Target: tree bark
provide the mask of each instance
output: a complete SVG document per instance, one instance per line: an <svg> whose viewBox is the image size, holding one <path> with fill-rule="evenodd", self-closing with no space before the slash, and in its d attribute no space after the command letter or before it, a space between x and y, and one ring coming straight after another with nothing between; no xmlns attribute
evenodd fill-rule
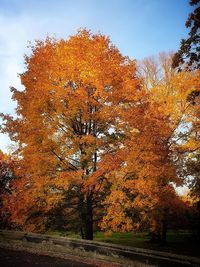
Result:
<svg viewBox="0 0 200 267"><path fill-rule="evenodd" d="M165 244L166 242L167 228L167 221L165 217L162 222L162 226L161 239L162 243Z"/></svg>
<svg viewBox="0 0 200 267"><path fill-rule="evenodd" d="M92 201L92 197L93 196L89 195L85 197L85 199L82 198L80 208L80 212L81 226L80 231L82 239L91 240L93 240L93 210Z"/></svg>
<svg viewBox="0 0 200 267"><path fill-rule="evenodd" d="M85 239L84 230L83 232L83 227L80 227L80 232L82 240L83 239Z"/></svg>
<svg viewBox="0 0 200 267"><path fill-rule="evenodd" d="M86 212L85 229L85 236L87 240L93 240L93 212L91 196L88 196L87 199L86 208Z"/></svg>
<svg viewBox="0 0 200 267"><path fill-rule="evenodd" d="M153 243L160 243L161 239L160 228L159 221L154 219L152 222L151 230L150 234L151 236L151 240L149 240Z"/></svg>
<svg viewBox="0 0 200 267"><path fill-rule="evenodd" d="M163 214L162 224L161 228L162 226L161 233L161 241L164 245L166 242L167 228L167 218L168 210L166 209L164 209Z"/></svg>

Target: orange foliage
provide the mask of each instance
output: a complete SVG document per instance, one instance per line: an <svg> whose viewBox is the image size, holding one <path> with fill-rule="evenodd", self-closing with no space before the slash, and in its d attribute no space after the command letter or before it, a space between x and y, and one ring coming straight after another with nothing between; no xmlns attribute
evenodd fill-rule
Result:
<svg viewBox="0 0 200 267"><path fill-rule="evenodd" d="M21 173L21 181L16 182L15 186L21 188L24 192L22 197L23 201L24 216L28 217L31 205L38 204L41 211L46 212L58 203L65 194L69 184L77 184L80 188L80 195L82 206L89 205L91 210L94 201L96 202L105 184L105 173L110 171L117 163L114 156L116 150L121 144L119 139L121 122L119 117L125 106L140 101L144 94L140 88L139 81L134 75L136 67L135 62L121 55L117 48L111 44L109 38L102 35L93 35L84 29L66 41L62 40L58 41L47 38L44 42L39 41L32 48L32 55L26 58L27 71L21 75L21 81L25 88L22 92L13 88L13 99L18 102L17 112L19 116L16 120L6 116L7 121L5 131L9 132L12 139L19 143L18 153L20 157ZM18 209L13 213L13 220L25 221L24 217L19 214ZM13 211L17 204L13 195ZM27 184L30 185L30 190L25 190ZM111 128L115 133L110 133Z"/></svg>
<svg viewBox="0 0 200 267"><path fill-rule="evenodd" d="M33 231L37 223L29 220L33 212L39 212L43 214L39 218L41 225L46 219L46 214L60 202L71 192L78 190L78 203L76 208L84 226L85 238L92 239L93 218L97 209L103 206L103 217L99 225L104 231L129 231L139 227L138 220L134 217L135 212L143 220L154 226L156 219L162 220L166 212L171 212L178 198L173 185L181 185L182 181L177 174L176 166L171 158L173 134L179 125L187 108L187 96L199 87L199 72L176 74L165 70L166 77L155 83L149 89L136 74L136 67L135 62L121 55L117 48L111 44L109 38L100 34L94 35L85 30L80 30L77 35L71 37L67 40L56 40L48 38L44 41L38 41L32 48L31 56L25 58L26 70L21 76L21 81L25 88L23 92L13 88L13 99L18 103L17 110L18 118L14 119L8 116L3 117L6 121L4 131L9 133L12 140L18 143L18 152L19 161L17 171L19 178L13 184L13 192L12 197L8 196L5 202L11 212L13 221L20 225L27 225L28 229ZM189 115L193 110L188 106ZM193 117L188 115L188 121Z"/></svg>

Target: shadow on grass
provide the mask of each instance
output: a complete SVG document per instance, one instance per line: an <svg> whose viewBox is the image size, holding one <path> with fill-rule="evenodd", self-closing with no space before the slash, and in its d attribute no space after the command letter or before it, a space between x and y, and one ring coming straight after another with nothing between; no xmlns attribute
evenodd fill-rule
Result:
<svg viewBox="0 0 200 267"><path fill-rule="evenodd" d="M114 233L110 236L106 236L101 232L95 232L94 236L94 240L97 241L105 242L127 246L142 248L168 252L172 253L185 255L199 257L199 240L195 239L191 232L187 231L178 231L176 232L169 232L167 235L167 244L163 245L150 242L150 238L147 233ZM80 239L80 235L75 233L65 232L53 231L49 231L48 234L55 235L63 236L71 238L75 238Z"/></svg>

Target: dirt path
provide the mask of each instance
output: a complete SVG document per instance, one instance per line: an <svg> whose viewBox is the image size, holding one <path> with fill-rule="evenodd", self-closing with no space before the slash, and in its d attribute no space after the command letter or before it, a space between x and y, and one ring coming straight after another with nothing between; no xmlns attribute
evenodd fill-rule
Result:
<svg viewBox="0 0 200 267"><path fill-rule="evenodd" d="M0 266L3 267L55 267L92 267L95 265L92 265L75 261L57 258L55 257L46 256L34 254L22 251L14 251L0 248Z"/></svg>

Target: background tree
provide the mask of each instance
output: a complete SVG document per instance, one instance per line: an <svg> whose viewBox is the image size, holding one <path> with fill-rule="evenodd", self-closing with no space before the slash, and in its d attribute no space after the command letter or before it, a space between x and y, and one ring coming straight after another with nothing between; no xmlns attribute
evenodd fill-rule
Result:
<svg viewBox="0 0 200 267"><path fill-rule="evenodd" d="M100 227L114 231L126 231L135 230L145 225L146 229L150 230L152 236L152 240L161 240L165 243L167 227L167 217L174 211L178 197L172 184L181 185L181 180L176 174L176 169L171 160L168 146L165 141L171 130L164 114L160 113L158 104L147 103L145 108L140 111L142 117L135 118L130 114L125 114L129 127L124 131L127 136L123 145L123 149L119 150L120 156L123 160L123 166L116 170L111 174L113 181L111 189L111 194L107 196L105 203L107 210Z"/></svg>
<svg viewBox="0 0 200 267"><path fill-rule="evenodd" d="M12 180L15 178L14 171L14 163L10 156L0 151L0 228L5 228L8 224L9 215L8 210L4 209L3 206L3 202L4 196L5 194L9 194L11 193L11 189L10 185Z"/></svg>
<svg viewBox="0 0 200 267"><path fill-rule="evenodd" d="M196 199L197 208L200 215L199 198L200 193L199 178L199 167L198 169L199 161L199 99L200 95L199 86L196 86L188 95L187 101L193 108L193 120L192 125L190 131L190 138L187 143L184 147L182 151L185 159L184 162L185 168L187 171L186 175L188 176L189 184L191 189L191 193ZM189 36L188 39L183 39L181 42L181 46L178 52L174 54L173 61L173 67L178 69L179 71L184 70L194 71L200 69L200 4L200 0L191 0L189 5L197 7L193 11L189 16L186 22L186 27L190 28Z"/></svg>
<svg viewBox="0 0 200 267"><path fill-rule="evenodd" d="M10 182L13 177L12 163L10 157L2 152L1 150L0 152L0 194L2 194L6 191L9 191L10 183Z"/></svg>
<svg viewBox="0 0 200 267"><path fill-rule="evenodd" d="M188 168L189 164L188 159L194 157L192 162L196 163L195 157L197 156L199 149L199 138L197 132L199 132L199 122L197 109L199 111L198 98L199 82L200 80L199 75L200 75L199 71L189 72L183 71L180 73L176 73L172 66L173 53L163 53L156 57L147 58L139 64L139 76L143 78L144 82L144 87L147 92L150 92L150 101L155 104L159 105L159 112L162 112L166 116L162 119L168 127L169 131L162 139L168 148L168 156L171 163L176 169L176 174L181 179L184 184L196 184L196 180L195 176L200 176L197 167L192 170L197 172L193 176ZM180 199L176 199L173 207L180 207L179 212L185 206L180 203ZM155 117L155 112L151 114Z"/></svg>
<svg viewBox="0 0 200 267"><path fill-rule="evenodd" d="M181 42L180 48L173 58L173 67L178 69L179 71L184 69L188 70L192 70L199 69L200 67L200 14L200 1L198 0L191 0L190 3L191 6L197 6L189 16L185 24L187 28L190 28L189 37L186 39L182 39Z"/></svg>

